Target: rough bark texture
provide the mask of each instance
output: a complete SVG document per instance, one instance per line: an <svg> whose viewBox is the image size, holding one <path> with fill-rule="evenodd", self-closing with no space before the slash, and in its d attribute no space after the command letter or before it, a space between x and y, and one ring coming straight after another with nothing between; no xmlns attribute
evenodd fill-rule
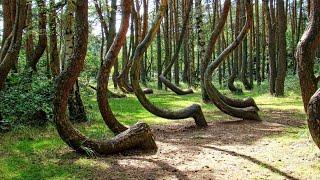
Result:
<svg viewBox="0 0 320 180"><path fill-rule="evenodd" d="M308 104L311 97L317 90L318 81L314 74L314 64L315 52L320 42L320 0L312 0L310 3L310 12L309 23L298 45L296 53L296 57L298 64L298 72L300 80L300 84L303 102L304 103L305 111L307 111Z"/></svg>
<svg viewBox="0 0 320 180"><path fill-rule="evenodd" d="M135 148L147 150L156 150L156 145L153 136L147 124L139 123L110 140L94 140L85 136L76 129L73 126L66 116L67 102L70 90L71 90L84 66L88 40L88 0L82 0L77 2L76 6L75 43L75 50L69 65L64 72L60 74L55 83L55 90L53 104L54 121L58 130L60 137L73 149L80 153L86 153L89 155L106 155L116 153ZM123 1L124 4L129 1Z"/></svg>
<svg viewBox="0 0 320 180"><path fill-rule="evenodd" d="M64 43L65 48L64 59L65 62L70 63L70 61L73 55L74 48L74 15L76 6L74 1L72 0L68 0L67 2L67 6L65 14L64 31L65 31L64 37L65 45ZM79 122L83 122L87 121L86 113L85 112L83 103L81 98L80 89L78 84L78 80L77 80L74 86L70 91L70 95L68 100L68 104L69 116L72 121Z"/></svg>
<svg viewBox="0 0 320 180"><path fill-rule="evenodd" d="M309 116L308 120L308 124L309 130L314 141L319 148L320 148L320 88L311 98L308 105L308 116Z"/></svg>
<svg viewBox="0 0 320 180"><path fill-rule="evenodd" d="M278 27L278 48L277 69L277 73L275 85L275 95L278 96L284 96L284 85L287 69L287 55L286 44L287 46L286 39L286 35L287 25L285 9L284 4L284 0L277 0L277 9Z"/></svg>
<svg viewBox="0 0 320 180"><path fill-rule="evenodd" d="M32 60L29 65L32 69L34 71L38 70L37 69L37 67L36 67L41 57L44 53L47 46L47 33L46 29L47 19L46 14L47 10L46 8L46 4L44 0L37 0L38 11L39 21L38 27L39 31L38 42L33 54Z"/></svg>
<svg viewBox="0 0 320 180"><path fill-rule="evenodd" d="M200 79L201 87L202 99L204 102L208 102L209 100L209 98L205 88L204 87L204 74L207 67L211 59L210 59L206 61L205 58L204 59L206 49L205 48L205 40L203 26L203 21L202 0L197 0L195 1L196 15L196 26L198 38L198 53L199 59L198 66L200 66Z"/></svg>
<svg viewBox="0 0 320 180"><path fill-rule="evenodd" d="M162 4L158 15L154 23L143 41L139 44L134 53L133 60L133 64L131 73L132 85L134 91L140 102L143 106L145 108L150 112L155 115L165 118L170 119L183 119L193 117L197 125L201 127L206 127L207 125L203 114L200 105L193 105L187 108L180 110L174 111L162 109L152 104L147 98L143 92L139 84L140 62L144 53L152 42L158 31L160 26L161 21L165 12L167 8L168 4L167 0L162 0Z"/></svg>
<svg viewBox="0 0 320 180"><path fill-rule="evenodd" d="M3 47L1 50L1 57L3 57L4 58L0 60L0 91L4 89L5 87L5 81L10 71L14 66L17 62L18 57L21 45L23 29L24 29L26 20L26 0L19 0L21 1L17 1L16 6L17 7L16 12L15 19L12 32L7 39L8 45L9 45L7 51L3 51Z"/></svg>
<svg viewBox="0 0 320 180"><path fill-rule="evenodd" d="M241 118L245 119L256 120L261 120L257 112L257 108L254 106L245 107L243 108L235 107L225 102L218 90L213 86L212 81L212 77L214 70L218 68L219 66L233 50L237 48L246 35L250 29L252 21L253 16L252 9L252 4L250 0L246 0L246 5L247 19L244 27L238 36L235 41L224 50L208 67L205 73L205 87L207 91L211 101L223 112L232 116ZM218 37L222 30L226 21L229 10L230 9L231 1L225 1L224 9L220 21L218 25L212 34L210 46L208 46L207 55L206 59L211 55L216 39L214 39Z"/></svg>
<svg viewBox="0 0 320 180"><path fill-rule="evenodd" d="M108 99L106 92L108 88L109 78L111 70L115 63L118 55L122 46L124 45L129 24L131 5L132 1L128 1L123 7L123 15L121 25L119 32L115 38L106 56L103 61L103 63L98 74L97 94L97 98L100 111L105 122L108 127L116 134L118 134L128 129L117 120L114 115L109 104Z"/></svg>

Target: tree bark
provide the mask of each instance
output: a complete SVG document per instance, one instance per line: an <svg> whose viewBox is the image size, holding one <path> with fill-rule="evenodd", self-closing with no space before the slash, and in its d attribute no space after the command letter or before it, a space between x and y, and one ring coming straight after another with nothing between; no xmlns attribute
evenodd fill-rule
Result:
<svg viewBox="0 0 320 180"><path fill-rule="evenodd" d="M60 137L72 148L79 153L90 155L107 155L122 152L126 150L133 149L156 150L156 145L153 136L148 125L140 123L132 127L110 140L97 140L91 139L85 136L76 129L72 125L65 115L67 107L67 101L69 93L83 68L87 49L88 37L88 0L77 1L76 7L75 44L75 49L74 54L70 60L70 64L62 74L60 74L55 83L55 90L53 104L54 121L58 130ZM132 1L123 1L124 5Z"/></svg>
<svg viewBox="0 0 320 180"><path fill-rule="evenodd" d="M162 83L160 77L160 76L162 73L162 62L161 57L162 59L161 49L162 45L161 44L161 29L159 29L157 36L157 65L158 81L158 89L161 90L162 90ZM159 8L159 0L156 0L156 9L158 12Z"/></svg>
<svg viewBox="0 0 320 180"><path fill-rule="evenodd" d="M308 117L309 115L308 121L308 125L310 133L314 141L319 148L320 148L320 88L311 98L308 105Z"/></svg>
<svg viewBox="0 0 320 180"><path fill-rule="evenodd" d="M277 68L277 73L275 85L275 96L284 96L284 85L286 76L287 68L287 54L286 45L287 45L286 41L286 37L287 23L285 9L284 4L284 0L277 0L277 9L278 27L278 39L279 37L278 44L278 49Z"/></svg>
<svg viewBox="0 0 320 180"><path fill-rule="evenodd" d="M242 108L236 107L232 105L227 103L221 96L217 89L213 86L212 81L212 77L214 70L218 68L219 66L233 50L237 48L241 42L245 37L251 26L253 19L252 21L253 16L252 11L252 5L250 0L246 1L246 11L247 19L244 27L234 42L230 45L210 64L206 70L205 75L205 87L211 100L219 109L225 113L235 117L239 117L244 119L257 120L261 120L257 112L257 108L255 106L251 106ZM231 2L230 0L226 1L223 10L222 16L215 30L213 31L206 55L206 58L209 58L212 53L214 45L225 24L230 8Z"/></svg>
<svg viewBox="0 0 320 180"><path fill-rule="evenodd" d="M5 87L5 81L10 71L14 66L17 62L18 57L21 46L22 36L23 30L25 26L26 18L26 0L21 0L16 2L16 11L15 20L11 34L7 37L8 47L7 51L5 51L3 47L1 50L1 57L4 57L3 58L0 62L1 62L0 67L0 91L4 89Z"/></svg>
<svg viewBox="0 0 320 180"><path fill-rule="evenodd" d="M270 7L268 4L269 0L263 0L263 3L265 3L266 15L266 21L268 28L268 39L269 59L269 84L270 88L269 90L271 95L274 95L275 91L275 83L277 74L276 59L276 37L275 32L276 34L275 23L275 17L274 13L273 0L270 0Z"/></svg>
<svg viewBox="0 0 320 180"><path fill-rule="evenodd" d="M234 85L234 83L237 77L238 73L240 70L238 67L240 57L238 52L240 48L239 48L235 50L234 55L232 71L232 73L228 80L228 87L231 92L241 94L243 93L242 89L238 88ZM240 30L240 22L239 20L241 8L241 0L237 0L236 11L236 20L234 30L234 34L235 38L237 37ZM232 19L232 12L230 16Z"/></svg>
<svg viewBox="0 0 320 180"><path fill-rule="evenodd" d="M256 20L255 35L256 41L255 45L256 51L255 50L256 66L256 74L257 84L258 86L261 85L262 78L261 77L261 57L260 52L261 54L260 37L260 21L259 0L255 0L255 15Z"/></svg>
<svg viewBox="0 0 320 180"><path fill-rule="evenodd" d="M203 114L200 105L196 105L196 104L184 109L176 111L166 110L157 107L150 102L145 95L140 87L139 82L140 63L142 56L152 42L156 34L159 29L161 21L166 10L168 5L168 0L162 0L162 4L157 18L143 41L139 44L134 53L133 60L133 64L131 74L132 84L135 94L144 108L146 108L148 111L157 116L169 119L183 119L193 117L197 125L201 127L206 127L207 125Z"/></svg>
<svg viewBox="0 0 320 180"><path fill-rule="evenodd" d="M209 97L204 86L204 74L207 67L211 59L207 60L204 59L206 49L205 48L205 41L203 25L203 17L202 4L202 0L197 0L196 2L195 0L196 16L196 27L198 38L198 52L199 60L198 65L200 62L200 81L201 87L202 99L204 102L208 102L209 101Z"/></svg>
<svg viewBox="0 0 320 180"><path fill-rule="evenodd" d="M39 19L38 24L39 22L38 27L39 33L37 46L35 48L32 59L29 65L29 66L33 71L37 71L37 67L36 67L40 59L44 53L46 48L47 48L47 35L46 26L47 22L46 18L46 13L47 9L46 8L46 4L44 0L37 0L38 12Z"/></svg>
<svg viewBox="0 0 320 180"><path fill-rule="evenodd" d="M118 134L128 129L118 121L114 115L109 104L108 97L106 93L108 88L109 78L112 68L116 62L116 60L121 48L124 44L126 39L126 35L129 25L130 14L132 2L130 1L124 5L122 20L120 29L109 50L105 58L98 74L97 95L97 99L100 111L106 125L116 134Z"/></svg>
<svg viewBox="0 0 320 180"><path fill-rule="evenodd" d="M50 40L50 47L49 51L50 57L50 66L52 74L55 77L59 75L60 73L60 62L57 44L57 32L56 27L57 29L56 16L57 16L56 11L55 4L55 0L50 0L50 5L49 24L49 28L50 32L49 36Z"/></svg>
<svg viewBox="0 0 320 180"><path fill-rule="evenodd" d="M26 41L25 46L26 56L26 60L27 64L30 64L32 61L33 56L34 52L33 31L32 33L33 28L32 13L32 2L28 2L30 3L27 3L27 11L26 28Z"/></svg>
<svg viewBox="0 0 320 180"><path fill-rule="evenodd" d="M179 53L183 43L186 33L190 18L190 14L193 2L192 0L190 1L189 1L187 13L183 22L183 26L181 30L179 39L174 53L169 62L169 63L164 71L159 77L163 84L164 84L170 89L178 95L184 95L193 93L193 90L191 89L183 90L181 89L177 86L172 83L167 79L166 80L167 75L171 72L172 67L177 60L178 62L179 57Z"/></svg>
<svg viewBox="0 0 320 180"><path fill-rule="evenodd" d="M296 57L298 64L298 71L303 102L304 104L305 111L307 111L309 101L312 95L316 92L318 83L317 79L314 73L314 65L315 51L320 43L320 0L312 0L310 4L310 12L309 23L298 45L296 53Z"/></svg>

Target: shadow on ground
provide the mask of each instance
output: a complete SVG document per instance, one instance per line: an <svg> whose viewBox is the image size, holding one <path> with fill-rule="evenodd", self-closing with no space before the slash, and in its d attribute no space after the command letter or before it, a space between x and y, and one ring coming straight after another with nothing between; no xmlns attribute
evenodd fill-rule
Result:
<svg viewBox="0 0 320 180"><path fill-rule="evenodd" d="M260 122L233 119L225 121L219 121L209 122L209 127L204 129L196 128L192 120L182 121L176 121L171 125L160 125L152 126L159 149L157 153L153 155L138 154L136 153L92 159L90 164L84 165L92 169L91 176L95 179L205 179L238 178L244 177L263 171L261 177L267 178L273 174L277 177L281 177L287 179L299 179L285 169L259 159L259 157L254 157L257 153L252 154L251 151L256 151L261 154L265 151L264 145L259 144L262 139L268 137L278 137L287 134L287 128L305 128L305 121L295 116L296 112L292 111L286 111L264 110L264 120ZM260 168L257 172L246 171L241 173L237 176L238 164L244 164L250 162L254 165ZM74 160L68 159L70 154L61 157L61 161L78 161L76 156ZM246 150L238 152L238 149ZM236 171L230 174L232 170ZM254 147L255 149L247 150Z"/></svg>

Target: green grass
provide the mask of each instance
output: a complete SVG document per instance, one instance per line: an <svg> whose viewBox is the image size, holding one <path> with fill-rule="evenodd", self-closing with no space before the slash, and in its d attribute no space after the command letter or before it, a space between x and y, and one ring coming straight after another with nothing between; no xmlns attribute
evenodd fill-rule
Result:
<svg viewBox="0 0 320 180"><path fill-rule="evenodd" d="M80 157L71 151L63 141L59 137L53 124L44 129L39 129L27 127L15 129L14 131L1 135L0 140L0 179L42 179L46 178L51 179L75 179L88 177L94 170L90 167L97 166L94 161L84 157ZM304 120L306 116L304 114L299 89L291 88L292 85L290 81L286 88L286 96L281 98L276 98L269 95L268 91L267 84L263 84L252 92L247 92L243 95L236 95L239 99L250 95L254 97L262 111L262 117L266 117L270 115L268 110L272 110L295 111L295 117ZM146 111L139 103L133 95L129 95L126 99L114 99L110 102L117 118L123 123L127 125L131 125L139 121L142 121L152 125L157 124L166 125L172 122L155 116ZM217 108L211 105L201 103L201 97L199 91L192 95L182 96L175 96L172 92L160 91L156 91L154 95L147 95L153 103L165 108L176 109L185 107L194 103L198 103L202 105L206 117L208 121L221 120L227 119L230 117L219 112ZM89 123L76 125L82 132L90 137L97 138L112 137L112 134L105 126L99 112L94 93L86 90L83 95L84 100L90 122ZM288 128L287 133L282 135L279 140L284 141L290 141L309 134L305 126L301 128ZM229 96L233 96L227 89L221 88L223 92ZM110 164L106 163L104 164L98 164L98 166L107 166ZM297 85L296 81L292 83Z"/></svg>

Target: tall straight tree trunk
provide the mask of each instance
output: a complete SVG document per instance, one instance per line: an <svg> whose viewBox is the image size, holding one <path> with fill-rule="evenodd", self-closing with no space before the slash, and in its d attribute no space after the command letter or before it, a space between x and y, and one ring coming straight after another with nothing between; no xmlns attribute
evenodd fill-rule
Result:
<svg viewBox="0 0 320 180"><path fill-rule="evenodd" d="M178 46L179 36L179 27L178 8L177 1L179 0L173 0L174 17L174 36L175 46ZM174 66L174 77L175 85L179 86L180 81L179 72L179 59L181 58L179 58L175 61ZM176 48L177 47L173 48L176 49Z"/></svg>
<svg viewBox="0 0 320 180"><path fill-rule="evenodd" d="M209 97L204 86L204 74L207 67L209 63L209 58L206 62L204 58L205 52L205 41L203 25L203 17L202 4L202 0L197 0L195 1L196 17L196 24L198 39L198 47L199 63L201 64L200 69L200 77L201 87L202 99L204 102L208 102L209 101Z"/></svg>
<svg viewBox="0 0 320 180"><path fill-rule="evenodd" d="M115 37L116 33L116 20L117 4L117 0L112 0L111 3L111 9L109 21L110 25L108 38L107 41L107 51L110 48ZM116 80L119 74L118 65L118 59L117 59L114 65L113 73L112 77L114 88L117 88L117 80Z"/></svg>
<svg viewBox="0 0 320 180"><path fill-rule="evenodd" d="M266 62L266 32L266 3L262 3L262 43L261 41L262 47L262 54L261 71L261 78L263 82L266 78L265 79Z"/></svg>
<svg viewBox="0 0 320 180"><path fill-rule="evenodd" d="M158 88L160 91L162 88L162 83L159 76L162 74L162 62L161 58L162 58L161 50L162 46L161 39L161 30L160 28L157 34L157 66ZM156 0L156 9L158 12L159 8L159 0Z"/></svg>
<svg viewBox="0 0 320 180"><path fill-rule="evenodd" d="M284 4L284 0L277 0L277 9L278 27L278 33L277 33L279 38L278 43L278 49L277 68L277 74L275 86L275 95L278 96L284 96L284 85L287 69L287 61L286 42L286 35L287 25L285 9Z"/></svg>
<svg viewBox="0 0 320 180"><path fill-rule="evenodd" d="M190 42L190 24L189 26L190 22L187 27L186 28L186 34L184 40L183 46L184 46L183 52L184 56L183 62L184 66L183 73L183 81L184 83L188 83L189 86L191 86L191 82L190 77L191 79L190 68L190 63L191 65L190 58L191 60L190 56L191 52L189 51L190 49L189 40ZM185 12L187 11L186 5L187 7L187 1L185 0L183 0L184 6L183 13L184 17L189 13ZM192 17L190 14L190 20L188 21L192 22Z"/></svg>
<svg viewBox="0 0 320 180"><path fill-rule="evenodd" d="M241 57L239 55L239 51L241 51L241 47L237 47L233 53L234 55L233 62L232 73L228 81L228 87L232 93L242 93L242 89L236 87L234 84L235 81L238 76L238 72L242 69L239 69L239 59L241 59ZM236 13L234 29L234 34L233 34L235 38L237 37L240 29L240 22L239 17L240 19L241 4L241 0L237 0L236 9ZM232 12L230 16L232 23Z"/></svg>
<svg viewBox="0 0 320 180"><path fill-rule="evenodd" d="M263 0L264 4L265 2L267 24L268 28L268 39L269 59L269 89L270 87L269 91L271 95L274 95L275 91L275 84L277 72L276 61L276 41L275 18L274 9L273 0ZM270 5L268 4L269 2L270 4Z"/></svg>
<svg viewBox="0 0 320 180"><path fill-rule="evenodd" d="M297 4L296 0L294 0L292 1L291 18L291 40L292 55L293 61L293 74L296 74L297 70L296 72L297 66L297 62L295 58L296 45L297 45L296 37L297 21L297 7L296 9Z"/></svg>
<svg viewBox="0 0 320 180"><path fill-rule="evenodd" d="M26 60L27 64L30 64L32 61L34 50L33 34L32 30L33 30L32 11L32 2L28 2L30 3L27 3L27 12L26 29L26 41L25 46L26 56Z"/></svg>
<svg viewBox="0 0 320 180"><path fill-rule="evenodd" d="M50 0L50 5L49 24L49 28L50 32L49 36L50 40L50 47L49 51L50 57L50 64L51 72L54 77L58 76L60 73L60 62L57 44L57 32L56 27L57 29L56 16L57 16L55 6L55 0Z"/></svg>
<svg viewBox="0 0 320 180"><path fill-rule="evenodd" d="M256 29L255 34L256 41L255 45L256 51L255 50L256 67L256 74L257 84L260 85L262 80L261 75L261 59L260 52L261 54L260 41L260 23L259 4L259 0L255 0L255 18L256 22L254 23L256 24L255 31Z"/></svg>

